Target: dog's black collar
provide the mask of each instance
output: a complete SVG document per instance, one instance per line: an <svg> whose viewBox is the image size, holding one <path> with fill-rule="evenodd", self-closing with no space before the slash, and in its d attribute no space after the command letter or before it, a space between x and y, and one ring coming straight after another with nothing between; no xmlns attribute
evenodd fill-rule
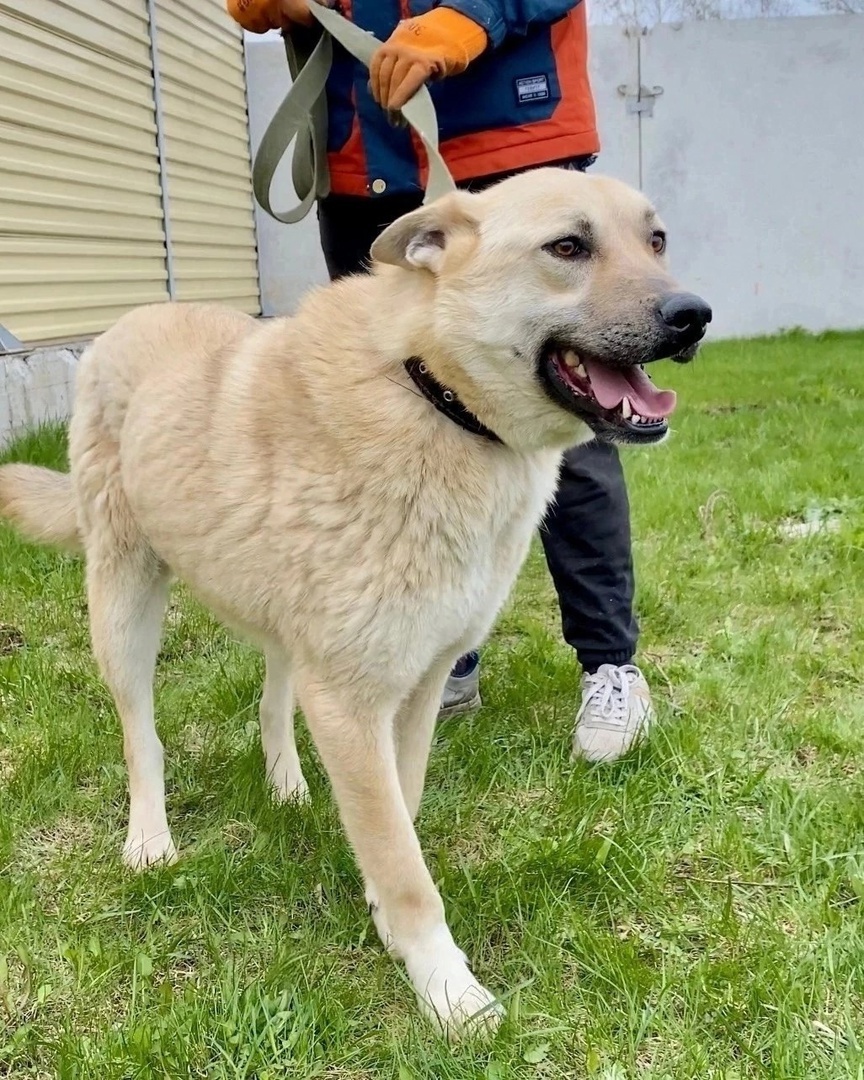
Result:
<svg viewBox="0 0 864 1080"><path fill-rule="evenodd" d="M469 411L452 390L447 389L436 380L424 362L418 358L412 358L404 362L405 370L423 395L442 413L459 426L470 433L496 443L502 442L495 432L484 425L474 414Z"/></svg>

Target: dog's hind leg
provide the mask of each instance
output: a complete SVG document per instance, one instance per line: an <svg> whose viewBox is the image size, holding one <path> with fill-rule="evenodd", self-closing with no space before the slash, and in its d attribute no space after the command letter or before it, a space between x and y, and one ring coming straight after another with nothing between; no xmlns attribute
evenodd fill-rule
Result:
<svg viewBox="0 0 864 1080"><path fill-rule="evenodd" d="M280 801L307 801L308 790L296 749L294 726L294 701L290 661L284 650L275 643L265 648L266 672L259 713L262 745L267 775L275 796Z"/></svg>
<svg viewBox="0 0 864 1080"><path fill-rule="evenodd" d="M99 543L88 543L87 578L92 644L101 672L113 695L123 728L125 758L129 777L130 810L128 832L123 851L124 863L138 869L159 861L171 862L177 855L168 825L165 806L163 749L154 726L153 679L159 645L161 625L169 588L169 572L144 545L124 549L115 544L107 547L104 535Z"/></svg>
<svg viewBox="0 0 864 1080"><path fill-rule="evenodd" d="M378 908L372 912L382 942L404 962L424 1013L452 1038L467 1028L493 1028L500 1018L494 997L474 977L446 922L442 900L426 867L400 784L393 727L396 700L388 707L371 705L375 698L368 685L355 684L335 690L298 669L297 688L306 719L330 779L345 829L367 884L377 897Z"/></svg>

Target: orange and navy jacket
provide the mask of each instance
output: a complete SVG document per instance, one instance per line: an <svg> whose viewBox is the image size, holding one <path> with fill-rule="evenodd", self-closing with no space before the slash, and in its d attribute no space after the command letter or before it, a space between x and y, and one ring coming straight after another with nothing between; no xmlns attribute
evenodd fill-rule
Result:
<svg viewBox="0 0 864 1080"><path fill-rule="evenodd" d="M444 0L443 4L463 14L485 28L491 45L463 74L429 85L438 115L442 153L456 181L461 181L594 154L599 150L594 104L587 72L587 29L584 3L567 0ZM410 129L394 128L369 94L367 69L336 44L333 67L327 86L328 114L328 156L332 193L358 196L407 193L425 187L425 154ZM437 5L437 0L342 0L338 10L357 25L385 41L402 19L422 14Z"/></svg>

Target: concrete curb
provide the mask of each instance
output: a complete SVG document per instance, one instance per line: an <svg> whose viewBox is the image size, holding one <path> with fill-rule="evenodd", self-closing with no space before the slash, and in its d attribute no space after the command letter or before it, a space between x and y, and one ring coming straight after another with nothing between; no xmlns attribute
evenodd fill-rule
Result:
<svg viewBox="0 0 864 1080"><path fill-rule="evenodd" d="M71 414L74 398L75 373L77 362L87 342L33 349L32 352L0 356L0 447L6 445L14 438L47 422L67 419Z"/></svg>

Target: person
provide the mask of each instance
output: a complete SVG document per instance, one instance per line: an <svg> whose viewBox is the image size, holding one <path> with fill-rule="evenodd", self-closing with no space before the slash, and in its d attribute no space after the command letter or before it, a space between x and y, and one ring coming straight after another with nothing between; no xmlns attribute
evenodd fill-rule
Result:
<svg viewBox="0 0 864 1080"><path fill-rule="evenodd" d="M412 0L385 0L352 0L342 13L382 41L368 70L334 42L334 61L327 85L329 194L318 201L319 232L330 279L366 270L371 243L388 224L422 204L426 162L409 130L395 122L399 110L423 84L429 84L439 119L440 151L460 187L477 191L516 172L548 165L584 170L596 160L599 144L587 63L587 27L584 3L567 0L441 0ZM615 761L643 735L655 718L649 688L634 659L638 638L628 496L617 448L596 440L565 453L557 495L541 530L542 545L559 600L564 638L573 647L583 670L581 703L573 732L573 755L594 761ZM319 29L304 0L226 0L229 14L250 32L284 31L308 54ZM450 715L479 706L480 656L473 653L461 659L445 685L441 714Z"/></svg>

